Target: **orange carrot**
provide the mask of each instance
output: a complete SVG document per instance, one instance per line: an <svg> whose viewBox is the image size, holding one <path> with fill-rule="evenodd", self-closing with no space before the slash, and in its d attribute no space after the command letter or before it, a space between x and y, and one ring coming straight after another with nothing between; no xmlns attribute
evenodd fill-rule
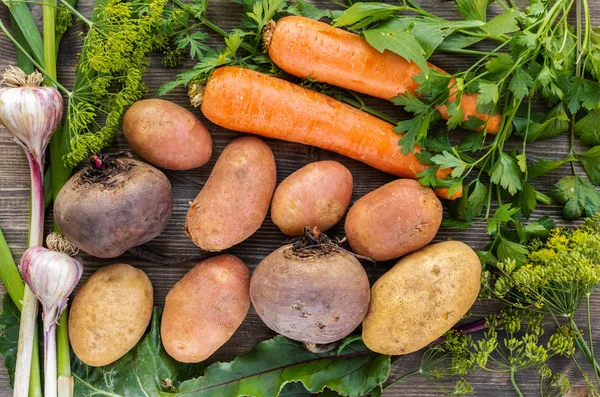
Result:
<svg viewBox="0 0 600 397"><path fill-rule="evenodd" d="M279 67L288 73L301 78L308 78L387 100L406 92L414 94L419 85L413 79L423 71L414 63L407 61L400 56L387 50L382 53L369 45L365 39L353 33L333 27L325 23L298 16L289 16L279 20L274 27L271 25L265 33L265 46L272 61ZM471 116L487 122L487 132L493 134L498 132L501 120L500 115L488 116L477 111L477 94L463 94L460 104L466 121ZM444 119L448 119L449 115L446 106L441 106L438 110ZM428 65L435 70L447 73L433 65ZM454 101L456 96L451 94L450 101Z"/></svg>
<svg viewBox="0 0 600 397"><path fill-rule="evenodd" d="M393 131L394 126L386 122L327 96L284 80L246 69L235 67L223 67L214 71L209 79L203 92L201 110L208 119L219 126L238 131L314 146L341 154L360 161L380 170L402 177L418 179L417 174L429 167L420 162L414 154L402 155L398 141L401 136ZM437 177L443 179L450 173L450 169L437 170ZM448 198L448 189L440 189L436 192L440 197ZM453 193L452 199L460 197L462 192ZM415 145L416 152L421 149Z"/></svg>

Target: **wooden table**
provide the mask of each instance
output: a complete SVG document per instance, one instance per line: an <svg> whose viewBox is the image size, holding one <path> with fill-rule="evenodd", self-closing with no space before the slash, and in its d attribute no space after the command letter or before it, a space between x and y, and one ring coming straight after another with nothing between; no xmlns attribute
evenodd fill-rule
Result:
<svg viewBox="0 0 600 397"><path fill-rule="evenodd" d="M16 260L20 258L27 245L29 202L29 172L25 156L6 131L0 128L0 223ZM173 186L174 194L174 210L170 221L164 232L148 245L166 255L193 255L199 251L184 233L183 226L188 204L198 193L225 145L239 134L216 126L207 121L199 110L192 110L208 126L214 141L214 151L210 162L202 168L183 172L166 172ZM267 140L277 159L278 182L305 164L324 159L335 159L350 169L355 180L353 201L393 179L391 175L385 174L360 163L320 149L281 141ZM103 260L84 255L85 271L82 281L101 266L112 263L123 262L138 266L148 274L154 285L155 305L163 305L165 296L171 288L193 265L167 266L148 263L127 255L117 259ZM251 309L247 318L231 339L207 361L229 360L248 351L256 344L274 335ZM268 217L259 231L243 243L230 249L230 253L240 257L250 268L254 268L260 260L279 246L286 239ZM78 34L83 27L77 23L65 36L59 55L59 80L67 87L71 87L74 79L77 53L82 43ZM478 396L514 396L507 375L479 372L469 377ZM422 378L414 377L387 390L385 395L425 397L443 395L436 387ZM442 241L450 238L463 241L475 248L483 246L488 239L482 222L465 231L442 228L435 241ZM210 7L209 17L224 27L234 27L240 19L240 8L227 0L213 0ZM151 96L162 83L172 80L180 70L164 69L159 57L154 57L146 76ZM528 154L533 157L551 154L562 156L568 152L566 139L558 138L528 146ZM585 395L584 381L569 360L555 360L555 367L569 375L573 385L572 395ZM442 16L456 16L454 1L440 0L416 0L419 4ZM435 54L431 61L451 72L470 64L468 58ZM390 378L418 368L419 353L395 361ZM533 370L519 375L518 380L527 396L539 395L537 374ZM16 64L14 49L5 37L0 36L0 72L8 65ZM535 180L535 187L546 193L562 175L559 171ZM371 282L377 280L394 263L381 263L366 266ZM378 100L367 100L369 104L398 118L407 117L402 111ZM183 89L177 89L165 98L189 108L189 101ZM560 212L556 206L538 208L533 218L548 215L560 222ZM492 302L478 302L472 311L479 313L493 312L499 307ZM10 396L11 392L6 371L0 372L0 396ZM591 0L596 25L600 24L600 3ZM92 0L80 0L79 9L89 16ZM121 134L111 149L129 149ZM333 236L343 236L343 221L329 233ZM593 296L595 313L600 314L600 293ZM4 6L0 6L0 17L7 24L8 12ZM600 352L600 327L596 326L596 340ZM52 213L50 209L45 224L51 225ZM190 67L193 63L187 62L184 67ZM222 43L215 36L215 43Z"/></svg>

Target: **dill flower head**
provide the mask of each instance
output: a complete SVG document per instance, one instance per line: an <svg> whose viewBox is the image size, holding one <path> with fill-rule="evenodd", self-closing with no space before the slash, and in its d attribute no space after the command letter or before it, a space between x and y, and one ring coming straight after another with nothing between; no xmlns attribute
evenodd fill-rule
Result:
<svg viewBox="0 0 600 397"><path fill-rule="evenodd" d="M501 274L495 281L492 288L496 297L506 300L517 307L537 309L556 316L569 316L577 310L583 297L592 293L600 281L600 214L585 220L579 228L573 229L560 228L554 229L546 241L535 241L531 243L527 263L519 267L514 260L507 260L496 265Z"/></svg>

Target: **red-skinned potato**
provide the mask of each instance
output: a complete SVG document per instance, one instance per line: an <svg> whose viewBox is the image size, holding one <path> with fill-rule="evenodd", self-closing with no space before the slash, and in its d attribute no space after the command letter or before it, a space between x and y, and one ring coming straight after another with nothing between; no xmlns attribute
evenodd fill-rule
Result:
<svg viewBox="0 0 600 397"><path fill-rule="evenodd" d="M231 247L245 240L259 229L266 216L276 183L276 167L273 153L266 143L256 137L243 137L234 140L226 146L216 163L205 185L191 204L187 214L185 228L186 233L195 244L206 251L217 252Z"/></svg>
<svg viewBox="0 0 600 397"><path fill-rule="evenodd" d="M367 256L377 261L383 261L393 259L417 250L428 244L435 236L441 224L442 218L442 206L439 200L431 189L423 186L417 181L406 179L401 179L389 183L367 194L355 202L347 214L345 225L345 231L348 241L354 252L361 255Z"/></svg>
<svg viewBox="0 0 600 397"><path fill-rule="evenodd" d="M319 161L304 166L287 177L277 188L274 194L271 206L271 218L284 234L291 236L301 236L305 227L312 228L316 227L321 231L326 231L341 220L346 211L352 197L353 180L352 175L348 169L336 161Z"/></svg>
<svg viewBox="0 0 600 397"><path fill-rule="evenodd" d="M250 305L249 288L250 272L244 263L233 255L222 255L204 260L198 264L176 283L167 296L161 322L161 338L167 353L178 361L188 363L201 362L210 356L231 337L247 315Z"/></svg>
<svg viewBox="0 0 600 397"><path fill-rule="evenodd" d="M126 139L133 150L145 160L160 168L172 170L185 170L200 167L207 163L212 153L212 139L207 129L193 113L182 107L172 102L160 99L146 99L134 103L126 112L123 119L123 131Z"/></svg>

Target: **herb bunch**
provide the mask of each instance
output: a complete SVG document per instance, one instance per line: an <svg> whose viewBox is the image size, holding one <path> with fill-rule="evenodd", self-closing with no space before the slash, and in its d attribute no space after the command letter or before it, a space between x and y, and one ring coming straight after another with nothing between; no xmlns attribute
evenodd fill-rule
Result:
<svg viewBox="0 0 600 397"><path fill-rule="evenodd" d="M595 357L592 336L592 320L590 308L590 296L600 282L600 214L585 220L581 226L575 229L558 228L553 230L548 240L533 239L528 246L529 251L523 264L511 259L505 259L490 267L483 278L483 287L494 296L519 309L532 311L550 316L558 322L565 319L576 344L592 367L598 384L600 386L600 366ZM575 314L584 301L587 323L585 333L589 336L587 340L583 337L584 333L575 322Z"/></svg>
<svg viewBox="0 0 600 397"><path fill-rule="evenodd" d="M593 215L600 210L600 195L593 185L600 185L600 137L597 125L600 109L599 51L598 30L591 27L589 3L585 0L530 0L528 8L521 10L511 1L482 2L475 0L457 0L457 7L465 21L454 22L446 21L406 1L402 7L384 4L356 3L337 18L333 23L357 30L375 47L389 49L420 65L424 60L417 53L427 58L432 47L440 51L469 54L478 58L467 70L449 75L422 66L423 73L415 79L420 84L416 95L399 95L391 101L415 116L399 123L395 131L405 134L399 142L409 151L415 141L429 150L421 154L422 160L436 166L420 174L422 184L438 188L443 182L434 178L436 168L454 168L453 177L468 184L463 197L453 208L453 216L465 222L465 227L485 210L486 218L490 216L493 195L501 203L508 200L526 217L530 216L538 202L549 204L552 199L564 206L563 217L570 219ZM540 159L534 164L527 156L527 144L536 140L552 138L562 134L570 134L571 149L568 157L559 159ZM465 120L460 106L463 95L478 92L478 111L485 114L502 113L502 123L496 136L489 136L486 123L476 118ZM473 131L455 144L431 134L432 124L440 118L437 109L445 105L451 117L447 122L448 131L460 127ZM565 164L572 164L573 175L560 179L549 196L535 190L529 181L552 171ZM491 19L487 15L487 3L496 3L505 11ZM409 44L412 56L394 46L392 41L396 37ZM490 51L475 50L472 46L484 41L495 43ZM592 149L579 153L575 146L576 137ZM585 168L589 181L577 174L577 162ZM433 26L445 26L447 30L438 37L434 36ZM510 136L516 136L522 141L518 146L506 144ZM397 14L400 10L420 14L416 17ZM568 21L572 13L578 22L575 27ZM407 33L412 33L415 43L404 37ZM460 25L472 21L473 26ZM375 43L373 32L379 33Z"/></svg>

